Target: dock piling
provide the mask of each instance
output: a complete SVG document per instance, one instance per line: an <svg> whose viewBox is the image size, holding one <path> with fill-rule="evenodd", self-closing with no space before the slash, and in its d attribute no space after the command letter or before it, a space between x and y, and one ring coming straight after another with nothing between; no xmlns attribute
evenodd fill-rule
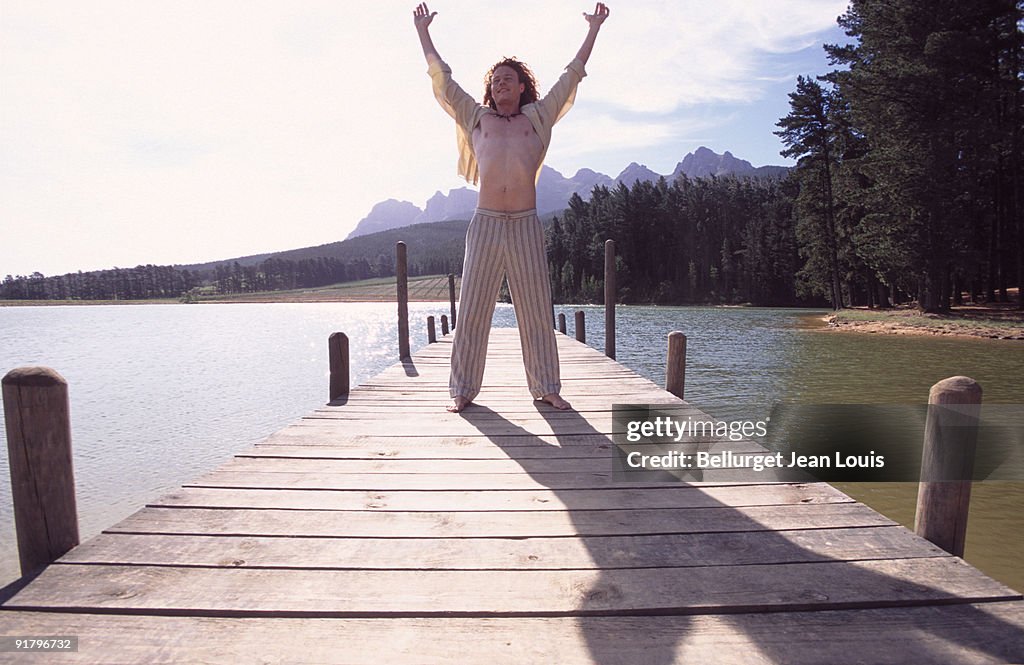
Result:
<svg viewBox="0 0 1024 665"><path fill-rule="evenodd" d="M431 315L427 317L427 321L428 343L436 343L437 340L436 335L435 317Z"/></svg>
<svg viewBox="0 0 1024 665"><path fill-rule="evenodd" d="M586 338L585 315L584 311L580 310L575 312L575 337L578 342L582 343L586 343Z"/></svg>
<svg viewBox="0 0 1024 665"><path fill-rule="evenodd" d="M346 333L336 332L329 336L329 358L330 378L329 397L332 402L339 397L349 394L350 385L349 341Z"/></svg>
<svg viewBox="0 0 1024 665"><path fill-rule="evenodd" d="M963 376L955 376L936 383L930 390L922 456L921 474L915 519L915 532L955 556L963 557L982 396L982 389L975 380Z"/></svg>
<svg viewBox="0 0 1024 665"><path fill-rule="evenodd" d="M451 329L454 330L456 326L456 307L455 284L455 276L452 274L448 274L448 283L450 306L450 317Z"/></svg>
<svg viewBox="0 0 1024 665"><path fill-rule="evenodd" d="M399 241L396 245L396 275L398 310L398 317L399 357L403 360L411 357L409 338L408 297L408 279L407 248L405 242Z"/></svg>
<svg viewBox="0 0 1024 665"><path fill-rule="evenodd" d="M567 329L566 326L566 318L564 313L559 313L557 318L558 320L558 329L561 334L566 334Z"/></svg>
<svg viewBox="0 0 1024 665"><path fill-rule="evenodd" d="M686 354L686 348L687 340L685 334L679 331L674 331L668 334L668 346L665 390L682 399L684 399Z"/></svg>
<svg viewBox="0 0 1024 665"><path fill-rule="evenodd" d="M441 326L442 336L447 336L449 333L449 328L448 319L447 315L441 315Z"/></svg>
<svg viewBox="0 0 1024 665"><path fill-rule="evenodd" d="M615 323L616 276L615 253L615 240L608 239L605 243L605 290L604 294L605 310L605 355L614 360L616 356Z"/></svg>
<svg viewBox="0 0 1024 665"><path fill-rule="evenodd" d="M17 541L22 575L28 575L46 566L79 544L79 535L75 494L67 382L59 373L48 367L33 366L13 369L2 379L2 388Z"/></svg>

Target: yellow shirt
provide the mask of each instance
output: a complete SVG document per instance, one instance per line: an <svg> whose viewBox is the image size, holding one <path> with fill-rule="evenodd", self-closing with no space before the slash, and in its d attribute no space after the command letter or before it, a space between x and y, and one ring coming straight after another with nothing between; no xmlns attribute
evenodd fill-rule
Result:
<svg viewBox="0 0 1024 665"><path fill-rule="evenodd" d="M429 66L428 73L431 77L435 96L446 112L455 119L459 158L458 163L458 174L474 185L479 182L479 170L472 144L472 132L485 114L497 112L477 102L451 78L451 69L445 62L439 61ZM548 93L538 101L522 106L520 112L528 118L542 143L543 149L535 178L539 178L542 164L550 143L552 127L573 105L578 84L586 75L583 62L576 57Z"/></svg>

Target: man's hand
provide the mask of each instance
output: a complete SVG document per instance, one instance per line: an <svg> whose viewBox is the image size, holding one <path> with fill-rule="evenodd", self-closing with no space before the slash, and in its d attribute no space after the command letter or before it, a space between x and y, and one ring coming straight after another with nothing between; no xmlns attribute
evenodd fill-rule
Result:
<svg viewBox="0 0 1024 665"><path fill-rule="evenodd" d="M430 12L425 1L423 2L414 9L414 22L424 55L429 66L441 61L441 59L434 46L429 31L429 27L437 12Z"/></svg>
<svg viewBox="0 0 1024 665"><path fill-rule="evenodd" d="M598 2L595 8L595 12L592 14L583 13L585 20L589 23L592 28L599 28L604 21L608 17L610 12L608 7L604 3Z"/></svg>
<svg viewBox="0 0 1024 665"><path fill-rule="evenodd" d="M598 33L602 24L609 15L609 9L604 3L598 2L596 6L593 14L582 13L589 26L588 31L582 46L577 54L577 58L585 64L588 60Z"/></svg>
<svg viewBox="0 0 1024 665"><path fill-rule="evenodd" d="M430 12L425 2L417 6L414 12L414 23L417 30L426 30L429 26L437 12Z"/></svg>

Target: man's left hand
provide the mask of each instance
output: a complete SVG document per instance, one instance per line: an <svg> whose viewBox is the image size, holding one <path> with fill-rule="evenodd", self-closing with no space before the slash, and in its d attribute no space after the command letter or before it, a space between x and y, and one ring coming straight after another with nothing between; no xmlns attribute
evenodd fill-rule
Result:
<svg viewBox="0 0 1024 665"><path fill-rule="evenodd" d="M595 10L593 14L588 14L584 12L584 19L593 27L599 27L609 15L610 11L608 7L604 3L598 2L596 5Z"/></svg>

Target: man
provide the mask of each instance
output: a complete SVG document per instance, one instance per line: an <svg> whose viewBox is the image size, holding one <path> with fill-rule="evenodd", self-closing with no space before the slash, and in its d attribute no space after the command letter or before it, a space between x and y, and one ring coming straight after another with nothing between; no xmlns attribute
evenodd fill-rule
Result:
<svg viewBox="0 0 1024 665"><path fill-rule="evenodd" d="M551 296L542 228L536 213L536 182L550 142L552 126L570 109L600 28L610 11L603 3L597 3L594 14L583 14L590 27L578 54L548 94L539 100L533 75L525 65L511 57L496 64L488 74L483 105L478 103L451 79L451 71L438 54L428 31L435 14L423 2L414 10L414 20L438 102L456 120L460 175L473 184L480 184L478 206L468 230L462 280L459 319L454 338L451 365L449 412L460 412L476 397L481 387L491 321L501 280L507 276L519 328L528 383L532 396L562 411L571 407L561 396L557 348L551 323Z"/></svg>

